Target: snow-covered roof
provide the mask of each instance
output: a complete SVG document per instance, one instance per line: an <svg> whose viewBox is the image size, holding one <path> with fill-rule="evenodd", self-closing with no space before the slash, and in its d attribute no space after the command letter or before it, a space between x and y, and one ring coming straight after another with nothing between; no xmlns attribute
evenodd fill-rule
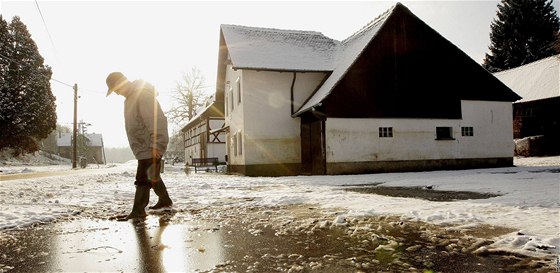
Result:
<svg viewBox="0 0 560 273"><path fill-rule="evenodd" d="M346 73L349 68L357 59L378 31L394 9L393 7L360 30L343 41L339 42L325 36L321 32L309 31L286 30L230 25L222 25L221 28L233 67L240 69L244 68L270 70L309 71L332 71L332 73L320 88L300 109L296 115L318 104L330 93L332 89Z"/></svg>
<svg viewBox="0 0 560 273"><path fill-rule="evenodd" d="M85 134L86 138L90 141L88 143L90 147L102 147L103 145L102 134L97 134L94 133L90 134Z"/></svg>
<svg viewBox="0 0 560 273"><path fill-rule="evenodd" d="M89 140L88 145L90 147L103 147L103 145L102 134L98 134L92 133L94 134L85 134L85 137ZM57 139L57 146L60 147L68 147L72 146L71 139L72 141L72 133L61 133Z"/></svg>
<svg viewBox="0 0 560 273"><path fill-rule="evenodd" d="M179 127L183 129L180 130L184 131L187 130L200 122L200 119L203 115L216 118L223 118L223 113L217 108L216 103L215 101L211 101L211 103L207 102L205 107L199 107L195 113L197 114L183 125Z"/></svg>
<svg viewBox="0 0 560 273"><path fill-rule="evenodd" d="M221 30L234 68L245 69L279 70L298 71L331 71L333 63L332 58L339 42L325 36L321 32L309 31L287 30L251 27L234 25L221 25Z"/></svg>
<svg viewBox="0 0 560 273"><path fill-rule="evenodd" d="M392 12L396 6L395 6L371 22L360 30L349 37L340 43L338 48L334 66L334 70L332 73L318 90L314 94L294 115L298 115L303 112L322 102L330 93L333 88L343 77L351 66L358 58Z"/></svg>
<svg viewBox="0 0 560 273"><path fill-rule="evenodd" d="M515 92L523 98L519 102L524 102L560 96L560 72L559 67L560 59L560 55L550 57L512 69L500 72L494 74L494 76L500 80Z"/></svg>
<svg viewBox="0 0 560 273"><path fill-rule="evenodd" d="M340 42L327 37L319 32L271 29L231 25L221 25L220 54L219 80L224 78L223 67L230 61L234 69L246 69L288 71L320 71L329 72L326 79L303 105L300 109L297 109L293 116L298 116L322 104L326 99L346 76L349 71L365 52L368 47L377 37L382 28L389 22L389 27L394 27L395 23L391 18L409 16L413 22L425 23L419 21L402 3L398 3L351 36ZM482 97L486 99L515 101L519 97L481 68L484 73L476 72L485 79L485 83L501 89L490 95L470 94L466 97ZM465 66L465 69L477 69L472 66ZM378 53L372 54L383 54L383 50L378 48ZM460 50L454 46L456 50L453 54L457 55ZM440 43L451 43L445 39Z"/></svg>

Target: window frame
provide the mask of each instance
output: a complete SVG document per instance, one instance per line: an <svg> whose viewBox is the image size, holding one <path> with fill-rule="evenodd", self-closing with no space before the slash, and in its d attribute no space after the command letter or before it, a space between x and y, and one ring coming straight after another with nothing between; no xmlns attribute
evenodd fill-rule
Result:
<svg viewBox="0 0 560 273"><path fill-rule="evenodd" d="M238 98L237 102L238 106L240 104L242 99L241 98L241 86L240 77L237 77L236 81L237 95Z"/></svg>
<svg viewBox="0 0 560 273"><path fill-rule="evenodd" d="M394 134L393 133L393 127L378 127L379 132L378 137L381 138L393 138Z"/></svg>
<svg viewBox="0 0 560 273"><path fill-rule="evenodd" d="M230 100L229 96L228 91L230 87L230 82L228 81L227 80L224 86L224 101L225 113L226 117L229 117L231 112L229 105L229 100Z"/></svg>
<svg viewBox="0 0 560 273"><path fill-rule="evenodd" d="M453 127L449 126L437 126L436 129L436 140L455 140L455 138L453 136Z"/></svg>
<svg viewBox="0 0 560 273"><path fill-rule="evenodd" d="M237 136L237 144L238 146L237 151L239 156L243 155L243 136L242 131L238 131Z"/></svg>
<svg viewBox="0 0 560 273"><path fill-rule="evenodd" d="M471 137L474 136L474 127L472 126L462 126L461 129L461 136L467 137Z"/></svg>
<svg viewBox="0 0 560 273"><path fill-rule="evenodd" d="M232 141L233 155L236 156L238 155L237 138L237 133L235 133L232 137Z"/></svg>
<svg viewBox="0 0 560 273"><path fill-rule="evenodd" d="M231 105L230 113L234 113L233 112L235 108L234 95L233 88L234 87L230 86L228 92L230 95L230 104L231 102L230 107Z"/></svg>

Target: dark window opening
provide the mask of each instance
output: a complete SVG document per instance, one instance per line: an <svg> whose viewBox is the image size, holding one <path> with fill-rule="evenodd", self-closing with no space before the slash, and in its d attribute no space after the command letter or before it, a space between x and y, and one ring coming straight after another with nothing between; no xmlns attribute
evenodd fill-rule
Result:
<svg viewBox="0 0 560 273"><path fill-rule="evenodd" d="M452 127L436 127L436 140L452 140L454 139L452 134L453 130Z"/></svg>

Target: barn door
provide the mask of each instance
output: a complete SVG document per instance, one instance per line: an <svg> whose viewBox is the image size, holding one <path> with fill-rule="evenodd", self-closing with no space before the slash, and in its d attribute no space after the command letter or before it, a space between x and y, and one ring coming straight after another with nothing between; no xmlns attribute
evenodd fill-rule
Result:
<svg viewBox="0 0 560 273"><path fill-rule="evenodd" d="M320 175L326 174L325 138L324 121L311 115L304 115L301 119L301 132L302 170L303 174Z"/></svg>

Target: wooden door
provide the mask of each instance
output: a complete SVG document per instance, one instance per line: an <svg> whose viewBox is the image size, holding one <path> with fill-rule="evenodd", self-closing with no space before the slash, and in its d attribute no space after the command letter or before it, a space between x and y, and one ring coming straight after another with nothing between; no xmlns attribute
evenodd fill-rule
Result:
<svg viewBox="0 0 560 273"><path fill-rule="evenodd" d="M320 119L311 115L305 115L301 117L301 134L302 168L303 174L318 175L326 174L326 165L325 142L325 123L323 119Z"/></svg>

